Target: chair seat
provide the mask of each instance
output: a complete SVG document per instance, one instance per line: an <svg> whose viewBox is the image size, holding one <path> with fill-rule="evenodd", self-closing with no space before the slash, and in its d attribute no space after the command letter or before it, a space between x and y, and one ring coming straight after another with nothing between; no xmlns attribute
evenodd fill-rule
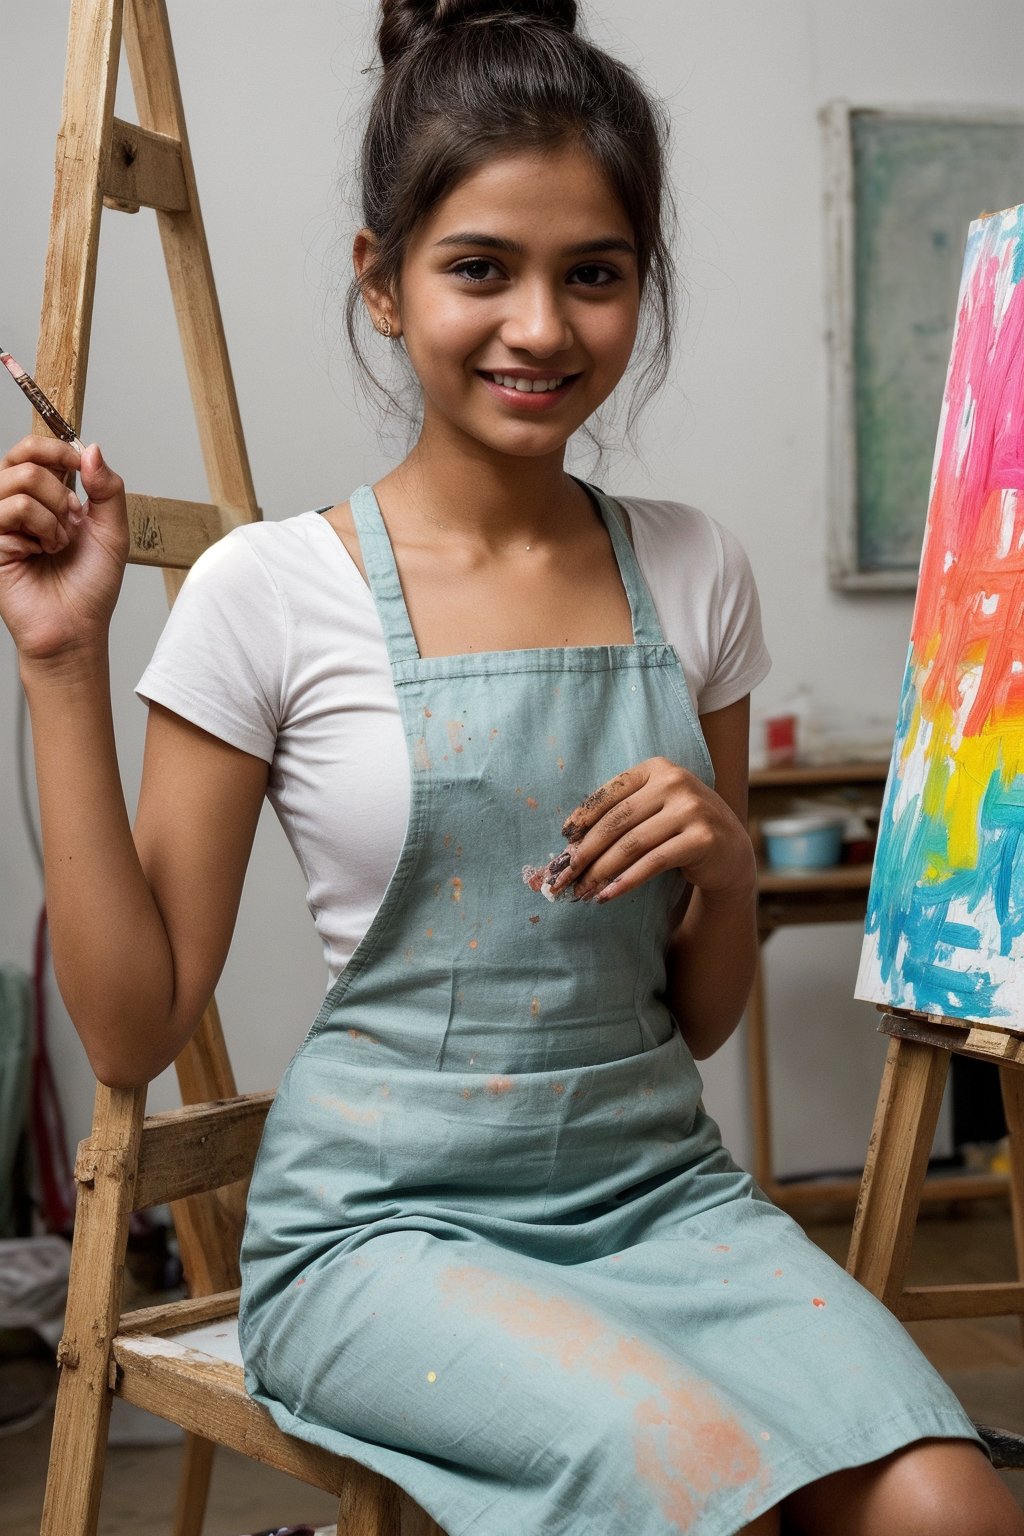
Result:
<svg viewBox="0 0 1024 1536"><path fill-rule="evenodd" d="M353 1463L281 1432L264 1408L252 1400L245 1390L237 1327L238 1290L125 1313L112 1344L112 1389L119 1396L141 1408L182 1426L186 1431L258 1459L339 1497L352 1476Z"/></svg>

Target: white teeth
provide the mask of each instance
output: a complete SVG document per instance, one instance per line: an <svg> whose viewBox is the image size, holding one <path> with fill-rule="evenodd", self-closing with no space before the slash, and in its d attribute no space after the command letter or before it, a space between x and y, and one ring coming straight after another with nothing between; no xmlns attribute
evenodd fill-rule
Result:
<svg viewBox="0 0 1024 1536"><path fill-rule="evenodd" d="M564 377L549 379L536 379L532 380L514 376L493 374L494 381L505 387L513 388L520 392L545 392L559 388L564 382Z"/></svg>

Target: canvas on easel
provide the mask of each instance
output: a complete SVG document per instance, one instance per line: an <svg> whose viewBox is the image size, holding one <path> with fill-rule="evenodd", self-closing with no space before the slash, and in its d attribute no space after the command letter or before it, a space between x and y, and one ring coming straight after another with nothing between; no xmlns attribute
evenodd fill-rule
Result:
<svg viewBox="0 0 1024 1536"><path fill-rule="evenodd" d="M1024 226L1024 205L978 219L969 229L951 357L942 407L911 639L875 860L856 995L866 1000L925 1014L992 1023L1024 1031Z"/></svg>

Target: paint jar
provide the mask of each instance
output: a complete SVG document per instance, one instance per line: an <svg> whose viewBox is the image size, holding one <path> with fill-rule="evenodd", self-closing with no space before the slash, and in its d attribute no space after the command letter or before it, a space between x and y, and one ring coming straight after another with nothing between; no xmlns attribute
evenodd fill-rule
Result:
<svg viewBox="0 0 1024 1536"><path fill-rule="evenodd" d="M826 868L839 864L841 856L843 835L846 818L842 812L823 811L768 818L761 823L766 860L771 869L796 871Z"/></svg>

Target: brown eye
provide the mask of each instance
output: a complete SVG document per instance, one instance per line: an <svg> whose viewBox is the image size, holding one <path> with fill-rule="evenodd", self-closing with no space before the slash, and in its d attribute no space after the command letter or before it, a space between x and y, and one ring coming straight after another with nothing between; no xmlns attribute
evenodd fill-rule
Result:
<svg viewBox="0 0 1024 1536"><path fill-rule="evenodd" d="M605 286L617 280L619 274L609 267L594 262L574 269L572 276L573 280L584 286Z"/></svg>
<svg viewBox="0 0 1024 1536"><path fill-rule="evenodd" d="M493 262L484 258L472 258L459 263L451 270L457 275L471 282L485 282L502 274Z"/></svg>

